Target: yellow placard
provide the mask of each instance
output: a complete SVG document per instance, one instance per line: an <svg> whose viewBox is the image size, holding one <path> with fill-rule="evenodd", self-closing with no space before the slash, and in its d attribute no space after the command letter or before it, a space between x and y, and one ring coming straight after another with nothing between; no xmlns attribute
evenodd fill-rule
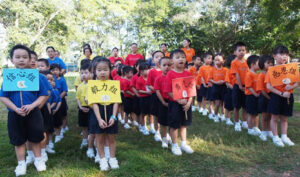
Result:
<svg viewBox="0 0 300 177"><path fill-rule="evenodd" d="M89 105L93 104L94 103L99 103L103 105L108 105L112 103L121 103L120 85L120 81L114 80L100 81L102 80L89 80L88 83L88 101Z"/></svg>

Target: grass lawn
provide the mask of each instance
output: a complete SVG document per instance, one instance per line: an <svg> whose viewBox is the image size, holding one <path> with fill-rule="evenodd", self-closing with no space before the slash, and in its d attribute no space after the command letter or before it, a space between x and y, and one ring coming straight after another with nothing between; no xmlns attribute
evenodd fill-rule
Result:
<svg viewBox="0 0 300 177"><path fill-rule="evenodd" d="M300 103L296 103L294 107L294 117L289 119L289 137L297 144L293 147L277 148L268 139L268 142L262 142L258 137L248 136L245 130L241 133L234 132L233 127L227 126L223 123L216 124L212 121L205 117L201 116L197 113L193 113L193 125L188 128L188 140L195 152L191 155L184 154L179 157L173 156L170 150L163 150L160 143L154 142L153 136L144 136L139 133L137 129L126 130L120 126L117 138L117 157L119 161L120 169L103 173L99 171L99 166L87 158L85 153L87 149L79 150L81 141L80 130L77 124L77 109L75 99L75 92L68 93L68 100L69 110L68 114L70 131L65 134L65 138L55 146L56 154L50 155L47 164L47 172L37 173L33 165L30 165L27 170L27 176L77 176L162 176L273 176L300 176ZM9 142L7 131L7 111L1 103L0 122L0 176L14 176L14 170L17 163L14 148Z"/></svg>

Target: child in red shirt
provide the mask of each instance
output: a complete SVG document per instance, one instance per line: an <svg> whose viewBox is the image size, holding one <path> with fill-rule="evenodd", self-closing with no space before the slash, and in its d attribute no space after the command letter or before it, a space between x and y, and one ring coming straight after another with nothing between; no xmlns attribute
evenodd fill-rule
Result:
<svg viewBox="0 0 300 177"><path fill-rule="evenodd" d="M197 78L199 69L201 65L201 60L200 56L197 56L197 55L192 58L192 63L193 61L194 66L191 66L188 70L193 77L194 75L195 81ZM202 96L200 94L200 86L198 86L197 89L197 103L198 103L197 107L195 107L193 104L192 109L192 111L195 111L196 109L197 108L200 114L203 110L201 104L202 100Z"/></svg>
<svg viewBox="0 0 300 177"><path fill-rule="evenodd" d="M124 117L125 117L124 112L124 107L123 103L124 99L124 94L122 86L123 75L122 70L124 66L125 65L119 64L117 68L117 74L114 78L113 76L113 80L119 80L120 82L121 95L122 103L119 105L118 110L118 116L119 120L121 123L122 124L126 123L125 122Z"/></svg>
<svg viewBox="0 0 300 177"><path fill-rule="evenodd" d="M125 61L125 65L131 66L131 67L135 65L138 60L144 60L143 56L141 54L137 53L138 49L138 47L136 43L132 43L131 48L131 53L126 57Z"/></svg>

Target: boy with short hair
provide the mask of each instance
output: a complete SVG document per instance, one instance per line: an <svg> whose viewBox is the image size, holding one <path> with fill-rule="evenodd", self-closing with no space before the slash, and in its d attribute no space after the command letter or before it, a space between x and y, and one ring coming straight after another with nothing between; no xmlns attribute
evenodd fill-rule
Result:
<svg viewBox="0 0 300 177"><path fill-rule="evenodd" d="M41 58L37 60L37 68L40 72L43 71L49 71L49 69L50 69L48 60L43 58Z"/></svg>
<svg viewBox="0 0 300 177"><path fill-rule="evenodd" d="M193 67L192 65L189 69L188 67L188 71L193 77L194 75L195 81L197 78L199 69L201 65L201 57L197 55L195 56L193 56L192 59ZM197 85L197 100L198 106L197 108L200 114L201 112L202 114L203 108L201 107L202 97L200 93L200 86ZM193 104L192 106L192 111L195 111L196 109L196 108Z"/></svg>

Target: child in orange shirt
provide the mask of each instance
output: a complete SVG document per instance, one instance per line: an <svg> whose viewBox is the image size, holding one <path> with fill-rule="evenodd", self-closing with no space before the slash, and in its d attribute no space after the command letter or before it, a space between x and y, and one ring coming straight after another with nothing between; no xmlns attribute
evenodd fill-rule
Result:
<svg viewBox="0 0 300 177"><path fill-rule="evenodd" d="M192 59L194 66L191 66L188 70L189 73L193 76L194 76L195 80L196 80L198 75L198 71L201 65L201 60L200 56L195 55ZM202 114L202 110L203 110L201 106L202 98L202 96L200 94L200 86L198 86L197 89L197 102L198 104L196 108L193 104L192 107L192 108L193 113L196 109L197 108L200 114L201 112Z"/></svg>
<svg viewBox="0 0 300 177"><path fill-rule="evenodd" d="M257 89L257 82L258 76L257 72L259 68L258 64L259 56L255 55L251 55L247 60L247 63L250 69L247 73L245 79L245 85L246 105L246 110L248 114L248 134L256 136L260 135L261 131L258 128L258 123L259 119L258 114L258 102L259 92Z"/></svg>
<svg viewBox="0 0 300 177"><path fill-rule="evenodd" d="M183 50L186 56L186 60L188 63L192 62L192 57L195 56L195 51L194 49L190 47L191 43L191 40L187 38L183 40L183 46L182 50Z"/></svg>
<svg viewBox="0 0 300 177"><path fill-rule="evenodd" d="M224 97L226 89L225 81L226 71L227 73L227 68L223 67L224 59L224 58L223 54L217 54L214 59L214 63L215 65L210 71L209 77L209 81L213 83L212 90L212 96L215 103L215 107L213 117L215 123L219 122L219 118L221 118L221 121L225 121L226 120L224 115L223 104ZM220 106L222 115L220 117L218 116Z"/></svg>
<svg viewBox="0 0 300 177"><path fill-rule="evenodd" d="M242 109L243 120L242 127L246 129L248 128L247 121L247 115L245 107L245 92L244 94L245 86L245 78L246 74L249 69L245 59L244 58L246 51L246 46L243 42L239 42L234 45L234 53L237 57L231 64L231 74L233 74L234 75L236 80L234 86L233 85L232 97L232 101L234 109L235 127L235 131L241 131L241 126L239 120L239 111L242 107Z"/></svg>
<svg viewBox="0 0 300 177"><path fill-rule="evenodd" d="M266 75L265 82L267 84L267 88L271 91L269 104L268 105L268 111L271 115L271 128L273 135L273 143L277 146L284 147L284 143L289 146L294 146L294 144L287 136L287 132L288 126L287 117L292 116L294 99L293 96L293 90L298 87L298 83L291 83L286 85L276 86L272 86L270 81L270 77L271 73L268 71ZM289 54L289 50L284 46L277 46L273 51L273 56L276 61L276 65L286 64L288 60ZM279 138L277 128L277 122L279 118L281 121L281 134L282 132L281 138Z"/></svg>

